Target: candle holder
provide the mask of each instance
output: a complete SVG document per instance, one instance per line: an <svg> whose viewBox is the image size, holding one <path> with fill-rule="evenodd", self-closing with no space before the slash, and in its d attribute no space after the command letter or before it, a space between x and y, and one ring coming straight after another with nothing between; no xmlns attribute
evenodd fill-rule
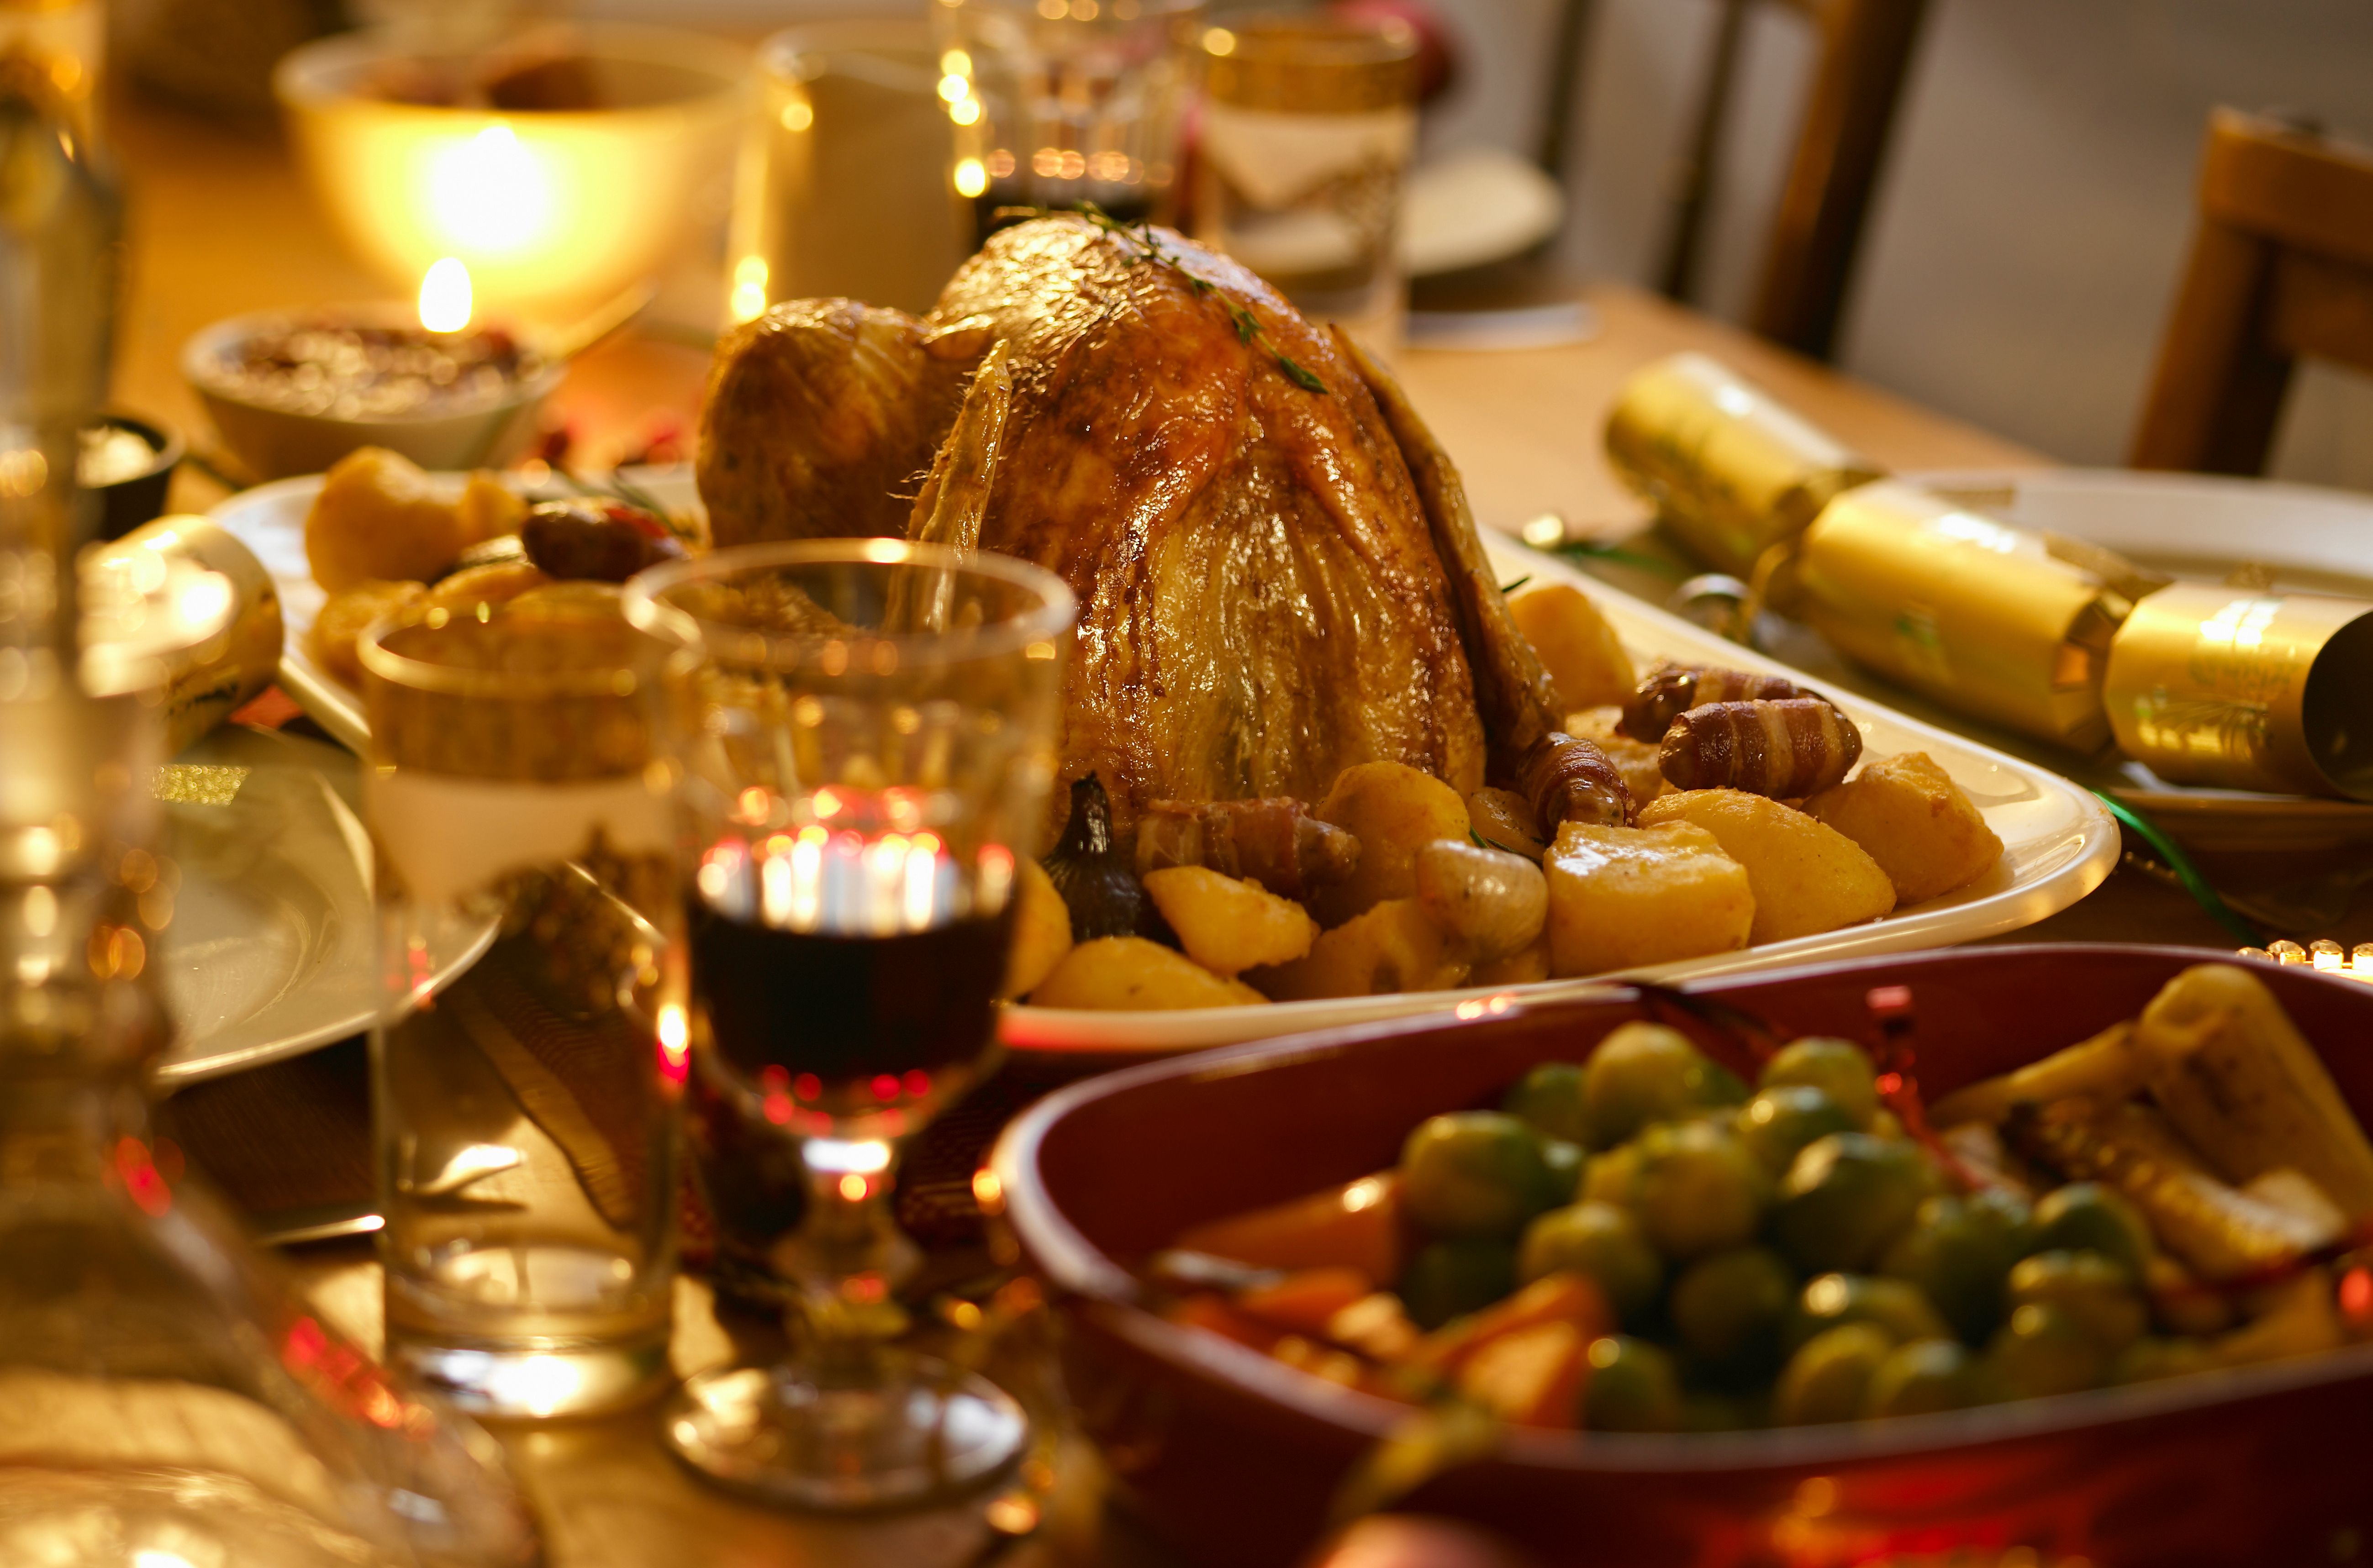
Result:
<svg viewBox="0 0 2373 1568"><path fill-rule="evenodd" d="M471 58L407 47L384 31L339 35L292 50L274 74L293 144L314 195L350 250L409 295L438 262L452 257L467 267L481 307L555 324L579 319L673 263L688 242L717 235L731 197L735 156L743 130L748 58L740 48L692 34L614 24L578 24L560 36L552 60L566 67L590 108L500 108L398 100L402 82L465 74Z"/></svg>

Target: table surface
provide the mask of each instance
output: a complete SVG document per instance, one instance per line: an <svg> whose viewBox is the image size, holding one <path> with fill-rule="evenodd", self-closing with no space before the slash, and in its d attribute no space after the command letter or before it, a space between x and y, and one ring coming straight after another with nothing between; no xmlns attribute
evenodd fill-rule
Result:
<svg viewBox="0 0 2373 1568"><path fill-rule="evenodd" d="M1621 379L1643 362L1685 348L1723 357L1807 417L1895 468L2033 466L2040 457L1636 290L1602 283L1584 291L1597 318L1595 336L1570 346L1504 352L1409 351L1399 361L1410 393L1462 470L1482 521L1508 530L1547 511L1561 514L1574 532L1614 538L1638 530L1646 513L1605 466L1596 434ZM130 284L120 337L115 397L129 411L160 416L202 438L204 418L176 369L180 345L209 322L252 310L385 297L390 291L342 252L308 202L281 144L155 108L122 103L111 124L129 201ZM808 1518L746 1505L698 1482L660 1455L651 1411L503 1433L546 1523L554 1568L621 1568L697 1560L721 1565L818 1562L929 1565L978 1562L993 1544L977 1499L950 1508L857 1523ZM614 341L579 361L554 404L589 467L635 450L670 420L690 428L706 369L703 352L646 334ZM2229 948L2229 938L2180 894L2133 872L2120 872L2092 898L2014 939L2157 941ZM1046 1528L999 1559L1017 1565L1077 1560L1160 1562L1160 1555L1096 1507L1089 1480L1066 1479ZM317 1249L294 1260L321 1308L368 1343L378 1339L376 1273L365 1250ZM676 1352L680 1371L715 1363L733 1352L701 1285L684 1281ZM219 484L186 468L173 497L180 509L201 509L224 493ZM1066 1465L1066 1478L1092 1475L1084 1463Z"/></svg>

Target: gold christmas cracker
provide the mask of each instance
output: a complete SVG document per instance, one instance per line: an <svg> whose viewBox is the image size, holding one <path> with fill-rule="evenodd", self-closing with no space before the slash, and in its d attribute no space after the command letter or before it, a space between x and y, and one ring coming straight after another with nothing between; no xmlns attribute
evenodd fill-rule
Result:
<svg viewBox="0 0 2373 1568"><path fill-rule="evenodd" d="M1796 536L1832 498L1885 473L1714 360L1698 353L1682 353L1653 363L1633 375L1620 392L1605 430L1606 453L1620 478L1656 506L1661 522L1695 554L1720 569L1746 578L1770 547Z"/></svg>
<svg viewBox="0 0 2373 1568"><path fill-rule="evenodd" d="M2102 697L2120 748L2170 782L2253 790L2332 795L2373 801L2373 602L2183 582L2162 590L2139 604L2111 640Z"/></svg>
<svg viewBox="0 0 2373 1568"><path fill-rule="evenodd" d="M83 571L120 571L134 586L145 588L151 576L159 582L171 568L184 565L221 576L232 594L232 613L225 631L169 658L166 673L166 755L177 755L267 687L275 677L285 641L280 603L270 575L246 545L215 521L198 515L159 518L110 544L94 546L83 556Z"/></svg>
<svg viewBox="0 0 2373 1568"><path fill-rule="evenodd" d="M2087 751L2099 749L2110 736L2100 696L2111 637L2142 595L2167 582L2099 548L2014 528L1905 484L1883 480L1837 497L1799 538L1788 586L1789 610L1856 661L1957 710Z"/></svg>
<svg viewBox="0 0 2373 1568"><path fill-rule="evenodd" d="M158 768L152 785L152 796L161 802L217 806L232 804L251 770L244 766L225 765L169 764Z"/></svg>

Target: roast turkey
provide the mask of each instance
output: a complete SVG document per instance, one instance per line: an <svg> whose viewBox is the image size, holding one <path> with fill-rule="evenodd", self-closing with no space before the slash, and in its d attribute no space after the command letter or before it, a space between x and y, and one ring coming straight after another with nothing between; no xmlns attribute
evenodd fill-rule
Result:
<svg viewBox="0 0 2373 1568"><path fill-rule="evenodd" d="M954 275L928 319L837 299L787 302L737 329L721 345L704 413L698 480L716 544L857 533L895 533L1006 553L1053 570L1078 594L1081 613L1066 675L1063 778L1101 774L1122 830L1153 800L1322 799L1340 768L1369 760L1400 760L1469 792L1559 723L1550 682L1507 614L1455 472L1391 378L1345 337L1313 326L1252 273L1166 230L1061 216L1003 229Z"/></svg>

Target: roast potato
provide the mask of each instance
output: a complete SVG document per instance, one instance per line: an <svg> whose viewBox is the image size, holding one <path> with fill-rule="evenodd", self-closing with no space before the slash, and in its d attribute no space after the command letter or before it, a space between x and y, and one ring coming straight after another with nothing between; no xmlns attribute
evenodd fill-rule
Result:
<svg viewBox="0 0 2373 1568"><path fill-rule="evenodd" d="M1622 701L1637 686L1638 675L1622 644L1586 593L1568 583L1550 583L1530 588L1509 599L1510 614L1539 657L1566 709Z"/></svg>
<svg viewBox="0 0 2373 1568"><path fill-rule="evenodd" d="M1856 776L1806 801L1805 810L1856 843L1881 867L1893 885L1898 904L1916 904L1966 884L1993 866L2004 848L1974 806L1943 769L1923 752L1868 759Z"/></svg>
<svg viewBox="0 0 2373 1568"><path fill-rule="evenodd" d="M315 661L327 673L350 685L360 685L362 675L357 650L359 636L381 616L427 600L428 590L418 581L389 581L367 579L332 595L318 613L309 636L309 645Z"/></svg>
<svg viewBox="0 0 2373 1568"><path fill-rule="evenodd" d="M501 604L554 580L544 572L526 561L508 560L464 568L437 581L429 589L427 603L466 614L480 607Z"/></svg>
<svg viewBox="0 0 2373 1568"><path fill-rule="evenodd" d="M1664 793L1668 785L1662 769L1659 745L1636 741L1620 731L1621 709L1619 706L1601 705L1570 714L1566 721L1566 732L1599 744L1622 778L1636 806L1642 807Z"/></svg>
<svg viewBox="0 0 2373 1568"><path fill-rule="evenodd" d="M1014 925L1002 997L1012 998L1026 995L1038 987L1074 944L1069 910L1045 868L1037 860L1025 859L1021 863L1016 880Z"/></svg>
<svg viewBox="0 0 2373 1568"><path fill-rule="evenodd" d="M1490 962L1476 965L1467 977L1467 984L1478 987L1492 987L1525 984L1545 980L1550 977L1550 948L1546 922L1539 934L1526 947Z"/></svg>
<svg viewBox="0 0 2373 1568"><path fill-rule="evenodd" d="M1564 824L1544 864L1548 883L1549 967L1555 977L1580 976L1736 950L1747 944L1759 903L1745 868L1726 854L1713 834L1687 821L1634 827L1571 823Z"/></svg>
<svg viewBox="0 0 2373 1568"><path fill-rule="evenodd" d="M1139 937L1105 937L1078 944L1064 954L1031 994L1033 1004L1067 1009L1128 1011L1184 1010L1264 1002L1267 999L1248 986L1215 975L1174 950Z"/></svg>
<svg viewBox="0 0 2373 1568"><path fill-rule="evenodd" d="M1300 905L1270 893L1251 878L1237 879L1203 866L1179 866L1149 872L1141 880L1149 895L1191 959L1216 974L1231 977L1247 968L1288 963L1307 954L1319 931L1316 923Z"/></svg>
<svg viewBox="0 0 2373 1568"><path fill-rule="evenodd" d="M529 511L527 500L489 471L478 470L471 474L456 507L457 518L469 544L478 544L516 532Z"/></svg>
<svg viewBox="0 0 2373 1568"><path fill-rule="evenodd" d="M1383 901L1342 925L1320 933L1306 956L1279 967L1256 972L1249 977L1273 999L1280 1000L1362 996L1453 989L1466 980L1471 965L1461 949L1411 896Z"/></svg>
<svg viewBox="0 0 2373 1568"><path fill-rule="evenodd" d="M329 470L306 517L305 540L309 566L316 581L333 595L369 579L429 581L450 567L464 548L479 540L472 530L481 512L465 519L460 506L437 495L427 474L405 457L384 449L364 447L346 455Z"/></svg>
<svg viewBox="0 0 2373 1568"><path fill-rule="evenodd" d="M1754 914L1748 941L1759 943L1818 933L1884 916L1896 906L1894 886L1877 862L1844 835L1809 815L1770 798L1732 790L1705 790L1667 793L1641 811L1642 826L1689 822L1706 830L1745 871L1753 892Z"/></svg>
<svg viewBox="0 0 2373 1568"><path fill-rule="evenodd" d="M1459 794L1444 782L1405 764L1372 761L1343 769L1315 815L1351 833L1362 844L1358 864L1348 878L1320 891L1311 899L1311 911L1323 925L1336 925L1385 900L1407 897L1414 891L1413 860L1420 847L1439 838L1466 838L1469 826L1467 808Z"/></svg>

